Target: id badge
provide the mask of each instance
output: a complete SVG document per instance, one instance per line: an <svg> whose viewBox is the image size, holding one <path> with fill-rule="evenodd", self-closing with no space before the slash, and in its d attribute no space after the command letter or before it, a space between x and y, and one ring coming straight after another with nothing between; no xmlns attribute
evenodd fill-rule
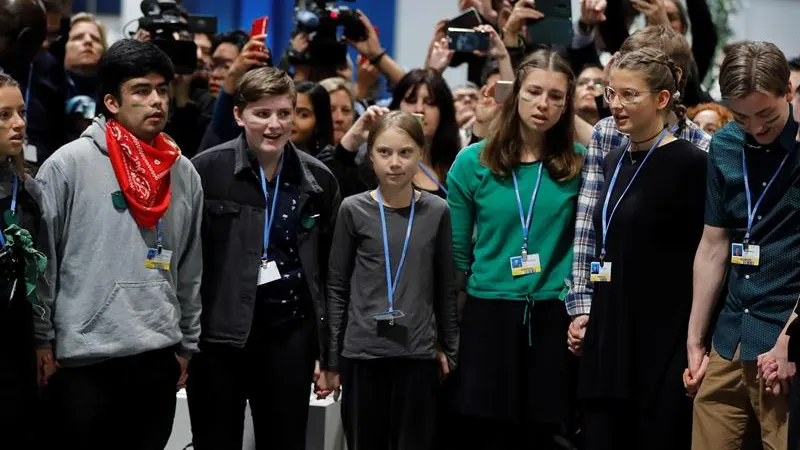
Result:
<svg viewBox="0 0 800 450"><path fill-rule="evenodd" d="M591 262L590 269L590 282L611 282L611 271L612 265L609 261L602 264L599 262Z"/></svg>
<svg viewBox="0 0 800 450"><path fill-rule="evenodd" d="M760 262L760 246L756 245L751 245L745 246L741 243L733 243L731 249L731 263L739 265L755 266L759 266Z"/></svg>
<svg viewBox="0 0 800 450"><path fill-rule="evenodd" d="M528 254L524 260L522 256L516 256L510 258L511 273L513 277L523 276L524 275L541 272L541 267L539 254Z"/></svg>
<svg viewBox="0 0 800 450"><path fill-rule="evenodd" d="M391 323L395 320L406 316L402 311L398 310L391 310L393 311L388 311L381 313L373 315L373 316L377 321L382 322L387 321Z"/></svg>
<svg viewBox="0 0 800 450"><path fill-rule="evenodd" d="M172 251L163 249L159 250L155 248L150 248L148 251L145 263L145 267L149 269L154 269L166 271L170 271L171 263Z"/></svg>
<svg viewBox="0 0 800 450"><path fill-rule="evenodd" d="M281 278L281 275L275 261L267 261L266 263L262 263L259 268L258 286L264 285L275 281Z"/></svg>

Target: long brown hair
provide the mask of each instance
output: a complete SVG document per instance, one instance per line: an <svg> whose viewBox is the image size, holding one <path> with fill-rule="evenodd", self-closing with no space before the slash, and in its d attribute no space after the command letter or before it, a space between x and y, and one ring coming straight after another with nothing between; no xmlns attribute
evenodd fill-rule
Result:
<svg viewBox="0 0 800 450"><path fill-rule="evenodd" d="M572 99L575 85L575 77L568 63L556 53L545 48L535 52L526 58L517 69L512 93L502 105L500 112L493 121L491 136L481 154L481 163L498 176L505 177L520 163L523 147L521 132L522 123L518 113L519 97L523 82L531 70L540 69L565 74L568 80L567 94L563 112L557 123L545 133L543 162L551 177L561 182L570 180L579 175L583 162L583 156L575 153L574 146L574 116Z"/></svg>
<svg viewBox="0 0 800 450"><path fill-rule="evenodd" d="M25 173L26 165L23 153L11 156L17 176L23 181L25 178ZM7 74L0 72L0 88L7 88L5 87L20 89L19 83L13 78ZM29 105L25 105L26 109Z"/></svg>

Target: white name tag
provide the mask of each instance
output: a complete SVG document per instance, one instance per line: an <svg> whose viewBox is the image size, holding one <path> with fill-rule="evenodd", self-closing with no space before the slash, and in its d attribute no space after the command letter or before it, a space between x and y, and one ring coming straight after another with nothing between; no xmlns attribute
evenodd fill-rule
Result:
<svg viewBox="0 0 800 450"><path fill-rule="evenodd" d="M731 263L739 265L759 266L760 262L760 247L757 245L746 245L739 243L733 243L731 249Z"/></svg>
<svg viewBox="0 0 800 450"><path fill-rule="evenodd" d="M510 258L511 273L513 277L523 276L524 275L541 272L541 266L539 254L528 254L524 260L522 256L516 256Z"/></svg>
<svg viewBox="0 0 800 450"><path fill-rule="evenodd" d="M269 261L265 264L261 263L259 270L258 282L258 286L259 286L273 282L281 278L281 275L275 261Z"/></svg>
<svg viewBox="0 0 800 450"><path fill-rule="evenodd" d="M170 270L171 264L172 251L163 249L159 253L159 250L155 248L148 249L148 251L145 263L145 267L149 269L154 269L168 271Z"/></svg>
<svg viewBox="0 0 800 450"><path fill-rule="evenodd" d="M591 262L590 269L590 282L611 282L611 271L612 265L609 261L602 264L599 262Z"/></svg>

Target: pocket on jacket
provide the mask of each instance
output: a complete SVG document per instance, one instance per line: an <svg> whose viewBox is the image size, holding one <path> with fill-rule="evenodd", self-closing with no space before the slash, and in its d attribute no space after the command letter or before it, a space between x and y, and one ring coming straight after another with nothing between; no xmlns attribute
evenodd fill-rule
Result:
<svg viewBox="0 0 800 450"><path fill-rule="evenodd" d="M113 288L100 308L93 313L89 319L85 321L80 330L80 334L88 334L123 337L136 339L148 334L154 333L169 336L179 333L179 313L176 306L177 298L173 288L166 279L156 281L132 282L115 282ZM125 331L121 335L120 331L124 327Z"/></svg>

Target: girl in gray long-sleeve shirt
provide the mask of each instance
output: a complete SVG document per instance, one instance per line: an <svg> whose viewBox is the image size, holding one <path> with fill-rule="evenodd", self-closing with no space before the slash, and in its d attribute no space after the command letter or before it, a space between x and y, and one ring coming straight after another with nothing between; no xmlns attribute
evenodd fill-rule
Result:
<svg viewBox="0 0 800 450"><path fill-rule="evenodd" d="M414 191L411 181L418 168L424 142L423 128L411 114L392 112L380 117L370 130L368 148L379 182L378 190L352 196L344 200L339 211L329 265L328 284L328 310L331 338L328 375L324 378L333 389L344 384L342 416L350 450L413 449L430 448L435 422L437 389L441 378L454 368L458 342L456 298L451 251L451 234L449 210L445 201L431 194ZM377 116L375 108L365 113Z"/></svg>

